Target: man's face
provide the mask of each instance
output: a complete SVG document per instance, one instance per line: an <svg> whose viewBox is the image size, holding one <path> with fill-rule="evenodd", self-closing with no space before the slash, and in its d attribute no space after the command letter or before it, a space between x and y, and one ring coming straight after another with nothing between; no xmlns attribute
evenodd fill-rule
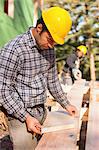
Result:
<svg viewBox="0 0 99 150"><path fill-rule="evenodd" d="M49 32L45 31L43 33L42 31L40 35L39 33L37 40L37 43L40 49L43 49L41 50L46 49L53 48L55 45L55 43L52 37Z"/></svg>
<svg viewBox="0 0 99 150"><path fill-rule="evenodd" d="M82 52L79 50L77 50L77 56L80 58L84 56L83 52Z"/></svg>
<svg viewBox="0 0 99 150"><path fill-rule="evenodd" d="M38 46L41 50L50 49L48 48L53 48L56 44L51 35L48 31L42 31L44 32L40 31L42 32L37 32L36 39L36 43L37 41Z"/></svg>

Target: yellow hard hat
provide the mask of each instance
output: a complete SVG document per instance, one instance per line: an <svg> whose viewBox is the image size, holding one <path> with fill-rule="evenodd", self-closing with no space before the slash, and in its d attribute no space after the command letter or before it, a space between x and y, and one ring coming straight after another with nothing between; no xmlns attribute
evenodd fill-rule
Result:
<svg viewBox="0 0 99 150"><path fill-rule="evenodd" d="M52 7L47 10L42 11L42 17L44 21L44 22L48 29L52 37L56 43L60 44L64 44L65 38L68 33L69 32L71 28L72 22L70 15L66 10L59 7Z"/></svg>
<svg viewBox="0 0 99 150"><path fill-rule="evenodd" d="M82 53L83 51L84 56L87 52L87 50L86 46L82 45L78 46L77 49L79 49Z"/></svg>

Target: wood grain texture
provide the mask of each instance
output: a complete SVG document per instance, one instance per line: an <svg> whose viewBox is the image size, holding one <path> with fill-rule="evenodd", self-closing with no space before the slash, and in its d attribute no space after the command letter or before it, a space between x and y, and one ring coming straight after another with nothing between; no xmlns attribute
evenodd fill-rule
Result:
<svg viewBox="0 0 99 150"><path fill-rule="evenodd" d="M91 92L92 90L92 98L90 102L89 109L88 125L87 130L86 144L86 148L84 149L89 150L99 150L99 101L97 101L97 97L96 96L98 92L99 94L99 84L97 84L97 87L94 87L93 85Z"/></svg>
<svg viewBox="0 0 99 150"><path fill-rule="evenodd" d="M86 150L99 150L99 102L95 102L90 104L89 116L88 119L89 117L88 122L87 132L86 145Z"/></svg>
<svg viewBox="0 0 99 150"><path fill-rule="evenodd" d="M71 116L65 111L63 110L59 110L61 111L49 112L48 114L45 122L44 123L42 130L42 133L45 133L55 131L66 129L76 128L75 127L75 118Z"/></svg>
<svg viewBox="0 0 99 150"><path fill-rule="evenodd" d="M71 133L68 129L68 131L66 130L58 131L50 133L45 133L42 138L37 147L36 150L75 150L76 148L76 138L74 133L75 133L74 129L71 129Z"/></svg>

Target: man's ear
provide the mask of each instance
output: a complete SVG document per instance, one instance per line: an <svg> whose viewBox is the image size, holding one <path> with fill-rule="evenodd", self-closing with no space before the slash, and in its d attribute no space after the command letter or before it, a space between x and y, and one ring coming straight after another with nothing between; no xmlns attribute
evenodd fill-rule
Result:
<svg viewBox="0 0 99 150"><path fill-rule="evenodd" d="M38 24L36 28L36 31L39 33L41 33L42 29L42 24Z"/></svg>

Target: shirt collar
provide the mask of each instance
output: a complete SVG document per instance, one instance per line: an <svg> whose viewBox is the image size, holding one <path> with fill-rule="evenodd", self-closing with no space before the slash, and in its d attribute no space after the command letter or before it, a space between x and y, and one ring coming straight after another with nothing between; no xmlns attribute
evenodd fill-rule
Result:
<svg viewBox="0 0 99 150"><path fill-rule="evenodd" d="M37 46L36 41L33 35L31 29L34 27L30 27L28 31L27 30L28 40L28 44L31 48Z"/></svg>

